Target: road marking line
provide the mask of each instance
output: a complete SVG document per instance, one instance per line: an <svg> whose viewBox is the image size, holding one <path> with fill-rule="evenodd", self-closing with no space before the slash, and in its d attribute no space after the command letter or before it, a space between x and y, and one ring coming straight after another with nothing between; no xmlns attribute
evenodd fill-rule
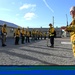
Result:
<svg viewBox="0 0 75 75"><path fill-rule="evenodd" d="M61 42L61 44L73 44L70 42Z"/></svg>

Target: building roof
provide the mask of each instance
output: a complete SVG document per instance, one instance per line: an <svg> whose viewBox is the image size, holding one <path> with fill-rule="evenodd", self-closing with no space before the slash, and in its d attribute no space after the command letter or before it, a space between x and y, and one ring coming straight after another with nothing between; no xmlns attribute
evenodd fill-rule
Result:
<svg viewBox="0 0 75 75"><path fill-rule="evenodd" d="M34 30L32 29L40 31L46 31L44 32L48 31L49 28L28 28L29 32L30 31ZM55 31L61 31L63 29L59 28L55 28ZM25 29L26 29L26 28L25 27Z"/></svg>
<svg viewBox="0 0 75 75"><path fill-rule="evenodd" d="M13 23L8 22L0 20L0 25L3 25L4 23L8 25L6 26L17 28L19 26Z"/></svg>

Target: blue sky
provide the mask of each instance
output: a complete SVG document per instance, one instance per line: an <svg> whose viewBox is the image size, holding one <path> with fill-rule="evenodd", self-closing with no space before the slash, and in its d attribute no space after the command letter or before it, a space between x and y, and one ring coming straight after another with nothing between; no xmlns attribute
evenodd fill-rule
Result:
<svg viewBox="0 0 75 75"><path fill-rule="evenodd" d="M67 22L66 24L66 13L68 17L68 22L69 24L72 20L71 16L69 11L70 11L71 6L75 6L75 0L0 0L0 20L1 20L13 23L19 25L19 26L27 28L27 27L34 28L38 28L43 27L43 28L47 27L45 28L49 27L49 25L48 27L49 23L53 23L53 15L54 17L54 27L59 26L57 27L66 26Z"/></svg>

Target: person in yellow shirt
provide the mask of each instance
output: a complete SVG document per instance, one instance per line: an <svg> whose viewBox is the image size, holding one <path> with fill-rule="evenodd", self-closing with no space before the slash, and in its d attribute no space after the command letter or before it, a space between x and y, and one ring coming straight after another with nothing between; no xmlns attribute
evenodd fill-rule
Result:
<svg viewBox="0 0 75 75"><path fill-rule="evenodd" d="M53 48L54 46L54 28L52 24L50 22L49 26L50 26L49 30L50 42L51 46L49 46Z"/></svg>
<svg viewBox="0 0 75 75"><path fill-rule="evenodd" d="M17 28L15 32L15 37L14 35L15 39L15 45L19 45L20 33L20 28Z"/></svg>
<svg viewBox="0 0 75 75"><path fill-rule="evenodd" d="M43 35L41 31L40 32L40 37L42 41L42 35Z"/></svg>
<svg viewBox="0 0 75 75"><path fill-rule="evenodd" d="M26 29L26 44L28 42L29 44L30 40L30 31L29 33L28 29Z"/></svg>
<svg viewBox="0 0 75 75"><path fill-rule="evenodd" d="M38 31L38 41L40 37L40 31Z"/></svg>
<svg viewBox="0 0 75 75"><path fill-rule="evenodd" d="M25 36L25 32L24 28L22 28L21 35L21 43L24 44Z"/></svg>
<svg viewBox="0 0 75 75"><path fill-rule="evenodd" d="M73 54L75 58L75 6L73 6L72 8L71 6L70 13L71 15L73 20L72 21L69 26L66 27L65 31L70 32L70 37L72 44Z"/></svg>
<svg viewBox="0 0 75 75"><path fill-rule="evenodd" d="M5 43L6 41L7 32L6 27L8 25L4 24L1 31L2 41L2 45L3 47L7 45Z"/></svg>
<svg viewBox="0 0 75 75"><path fill-rule="evenodd" d="M37 40L37 30L35 30L35 40Z"/></svg>
<svg viewBox="0 0 75 75"><path fill-rule="evenodd" d="M32 41L35 41L35 30L33 29L31 33L32 39Z"/></svg>
<svg viewBox="0 0 75 75"><path fill-rule="evenodd" d="M39 40L39 31L37 29L37 40Z"/></svg>
<svg viewBox="0 0 75 75"><path fill-rule="evenodd" d="M46 32L44 32L43 36L44 34L44 40L46 40Z"/></svg>

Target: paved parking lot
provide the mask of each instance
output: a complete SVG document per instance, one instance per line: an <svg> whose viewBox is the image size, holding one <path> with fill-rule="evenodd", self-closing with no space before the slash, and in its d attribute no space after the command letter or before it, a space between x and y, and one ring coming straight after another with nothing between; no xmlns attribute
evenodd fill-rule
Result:
<svg viewBox="0 0 75 75"><path fill-rule="evenodd" d="M75 57L74 59L71 47L70 39L68 38L55 38L55 47L53 48L47 47L47 40L49 41L49 39L46 40L41 40L29 43L26 44L26 43L22 45L23 44L18 45L14 45L14 39L7 39L7 46L5 47L1 47L0 45L0 65L75 65ZM69 44L66 43L66 44L60 42L68 42ZM1 46L1 42L0 40L0 44ZM48 44L49 46L50 44L50 43Z"/></svg>

